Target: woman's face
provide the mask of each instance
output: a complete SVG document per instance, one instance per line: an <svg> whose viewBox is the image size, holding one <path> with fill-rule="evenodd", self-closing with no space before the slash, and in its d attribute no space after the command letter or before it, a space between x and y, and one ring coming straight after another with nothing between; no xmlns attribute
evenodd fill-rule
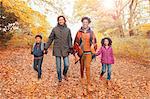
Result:
<svg viewBox="0 0 150 99"><path fill-rule="evenodd" d="M63 17L60 17L58 20L59 25L64 25L65 23L65 21Z"/></svg>
<svg viewBox="0 0 150 99"><path fill-rule="evenodd" d="M105 39L104 41L104 45L108 46L109 42L108 39Z"/></svg>
<svg viewBox="0 0 150 99"><path fill-rule="evenodd" d="M83 24L83 28L88 28L89 26L89 21L85 19L84 19L82 23Z"/></svg>

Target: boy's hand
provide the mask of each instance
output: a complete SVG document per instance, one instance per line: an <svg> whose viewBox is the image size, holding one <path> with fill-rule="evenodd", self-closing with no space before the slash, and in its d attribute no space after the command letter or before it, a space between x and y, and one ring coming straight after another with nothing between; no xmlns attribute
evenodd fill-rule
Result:
<svg viewBox="0 0 150 99"><path fill-rule="evenodd" d="M43 53L46 54L49 52L46 50L44 50Z"/></svg>

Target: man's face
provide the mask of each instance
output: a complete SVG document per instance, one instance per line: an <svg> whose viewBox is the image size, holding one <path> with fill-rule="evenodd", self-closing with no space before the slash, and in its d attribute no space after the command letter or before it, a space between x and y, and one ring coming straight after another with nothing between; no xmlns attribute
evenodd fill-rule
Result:
<svg viewBox="0 0 150 99"><path fill-rule="evenodd" d="M41 42L41 38L40 37L36 37L35 39L36 43L40 43Z"/></svg>
<svg viewBox="0 0 150 99"><path fill-rule="evenodd" d="M63 17L60 17L58 21L59 25L64 25L65 23L65 21Z"/></svg>
<svg viewBox="0 0 150 99"><path fill-rule="evenodd" d="M82 25L83 23L83 28L88 28L89 26L89 21L85 19L84 21L83 19Z"/></svg>

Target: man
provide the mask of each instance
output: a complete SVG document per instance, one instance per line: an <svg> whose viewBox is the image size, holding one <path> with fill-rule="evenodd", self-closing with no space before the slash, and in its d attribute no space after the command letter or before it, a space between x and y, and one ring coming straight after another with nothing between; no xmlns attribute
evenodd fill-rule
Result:
<svg viewBox="0 0 150 99"><path fill-rule="evenodd" d="M89 25L91 22L90 18L86 17L83 17L81 21L83 25L79 31L77 32L76 37L74 43L74 49L76 53L76 50L80 58L80 66L81 80L83 83L84 73L84 68L86 68L86 72L87 84L88 86L87 87L88 91L91 91L90 84L90 66L92 58L92 53L95 53L92 51L95 51L97 47L95 46L97 46L96 43L97 43L96 40L95 36L93 32L89 26Z"/></svg>
<svg viewBox="0 0 150 99"><path fill-rule="evenodd" d="M53 56L57 57L56 58L56 63L58 78L59 82L63 81L62 80L61 71L61 58L63 58L64 64L64 68L63 73L65 81L66 80L68 80L67 75L67 73L69 65L69 59L68 54L69 56L69 50L72 46L72 41L71 32L69 28L68 28L66 24L66 20L64 16L59 16L57 19L58 24L57 25L57 26L53 28L48 40L47 44L46 45L45 49L46 51L54 40L53 51Z"/></svg>

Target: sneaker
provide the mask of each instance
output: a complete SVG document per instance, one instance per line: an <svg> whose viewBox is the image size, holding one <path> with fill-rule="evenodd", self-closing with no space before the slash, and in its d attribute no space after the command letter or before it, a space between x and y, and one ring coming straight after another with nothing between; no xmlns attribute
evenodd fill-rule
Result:
<svg viewBox="0 0 150 99"><path fill-rule="evenodd" d="M41 78L41 76L42 75L38 76L38 80L42 79Z"/></svg>
<svg viewBox="0 0 150 99"><path fill-rule="evenodd" d="M38 68L37 66L33 69L38 72Z"/></svg>
<svg viewBox="0 0 150 99"><path fill-rule="evenodd" d="M58 81L59 83L63 81L61 80Z"/></svg>
<svg viewBox="0 0 150 99"><path fill-rule="evenodd" d="M99 79L102 80L104 79L102 75L101 74Z"/></svg>
<svg viewBox="0 0 150 99"><path fill-rule="evenodd" d="M108 86L111 86L111 82L112 81L108 80L106 82Z"/></svg>
<svg viewBox="0 0 150 99"><path fill-rule="evenodd" d="M64 78L67 82L68 81L68 77L66 76L64 76Z"/></svg>
<svg viewBox="0 0 150 99"><path fill-rule="evenodd" d="M87 87L88 88L88 92L92 92L93 90L89 84Z"/></svg>

